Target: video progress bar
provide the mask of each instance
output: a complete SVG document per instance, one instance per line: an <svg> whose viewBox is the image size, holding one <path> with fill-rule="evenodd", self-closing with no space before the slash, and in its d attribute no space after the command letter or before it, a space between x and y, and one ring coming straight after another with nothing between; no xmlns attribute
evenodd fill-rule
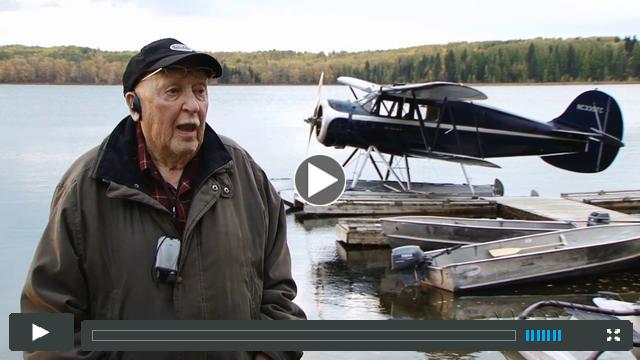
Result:
<svg viewBox="0 0 640 360"><path fill-rule="evenodd" d="M473 330L369 330L364 329L356 330L333 329L317 330L283 330L227 329L180 329L118 329L114 330L91 330L91 342L249 342L330 342L428 342L432 341L475 342L489 342L496 341L503 342L508 341L515 342L517 338L517 330L489 330L485 329Z"/></svg>
<svg viewBox="0 0 640 360"><path fill-rule="evenodd" d="M91 320L82 322L81 337L81 349L89 351L289 351L297 350L318 351L383 351L508 350L627 350L632 347L632 330L630 321L613 320L609 321L566 321L470 320L446 321L388 320L382 321L342 320L280 321L135 321L109 321ZM552 336L553 330L563 335L555 341ZM534 333L542 337L532 338Z"/></svg>

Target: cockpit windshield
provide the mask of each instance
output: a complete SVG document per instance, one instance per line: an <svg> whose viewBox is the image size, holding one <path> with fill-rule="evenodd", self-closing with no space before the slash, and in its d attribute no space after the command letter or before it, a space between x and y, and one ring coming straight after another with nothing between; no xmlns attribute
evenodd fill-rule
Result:
<svg viewBox="0 0 640 360"><path fill-rule="evenodd" d="M356 101L358 103L367 111L371 112L373 108L373 106L378 95L377 93L370 93L368 94L362 98Z"/></svg>

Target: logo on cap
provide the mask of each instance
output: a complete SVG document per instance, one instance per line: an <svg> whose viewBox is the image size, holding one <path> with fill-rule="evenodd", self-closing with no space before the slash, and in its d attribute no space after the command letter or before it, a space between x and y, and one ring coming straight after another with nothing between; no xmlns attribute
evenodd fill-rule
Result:
<svg viewBox="0 0 640 360"><path fill-rule="evenodd" d="M194 50L183 44L175 43L177 44L172 44L170 47L171 50L178 51L190 52L194 52Z"/></svg>

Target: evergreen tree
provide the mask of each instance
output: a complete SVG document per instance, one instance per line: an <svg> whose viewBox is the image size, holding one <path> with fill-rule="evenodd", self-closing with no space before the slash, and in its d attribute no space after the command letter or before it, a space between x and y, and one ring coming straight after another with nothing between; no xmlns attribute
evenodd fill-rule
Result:
<svg viewBox="0 0 640 360"><path fill-rule="evenodd" d="M634 46L634 48L632 52L630 57L628 71L629 69L629 77L635 80L640 79L640 46Z"/></svg>
<svg viewBox="0 0 640 360"><path fill-rule="evenodd" d="M527 77L529 81L539 81L538 70L538 62L534 44L532 42L529 46L527 53Z"/></svg>
<svg viewBox="0 0 640 360"><path fill-rule="evenodd" d="M433 80L437 80L436 81L441 79L441 66L442 68L440 53L437 53L433 62L434 66L433 67Z"/></svg>
<svg viewBox="0 0 640 360"><path fill-rule="evenodd" d="M455 56L453 50L449 49L446 54L445 57L445 69L446 73L445 77L446 81L455 82L456 80L456 61Z"/></svg>

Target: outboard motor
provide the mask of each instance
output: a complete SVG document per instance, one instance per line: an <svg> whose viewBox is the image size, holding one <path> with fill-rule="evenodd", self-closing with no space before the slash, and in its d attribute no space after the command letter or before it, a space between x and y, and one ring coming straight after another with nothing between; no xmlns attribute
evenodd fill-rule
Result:
<svg viewBox="0 0 640 360"><path fill-rule="evenodd" d="M391 266L391 271L400 271L408 269L412 270L424 262L424 252L419 246L411 245L394 248L392 251L391 260L392 261Z"/></svg>
<svg viewBox="0 0 640 360"><path fill-rule="evenodd" d="M411 245L403 246L392 249L391 260L391 270L399 273L401 281L407 286L413 287L420 286L425 263L424 252L419 246Z"/></svg>
<svg viewBox="0 0 640 360"><path fill-rule="evenodd" d="M610 224L610 214L606 212L597 212L597 211L591 213L588 218L587 225L588 226L605 225Z"/></svg>
<svg viewBox="0 0 640 360"><path fill-rule="evenodd" d="M406 286L416 286L420 285L422 279L427 275L428 267L434 265L434 259L445 254L449 254L453 251L463 246L463 244L459 244L431 255L426 255L419 246L411 245L403 246L392 249L391 260L391 270L399 272L403 281Z"/></svg>

